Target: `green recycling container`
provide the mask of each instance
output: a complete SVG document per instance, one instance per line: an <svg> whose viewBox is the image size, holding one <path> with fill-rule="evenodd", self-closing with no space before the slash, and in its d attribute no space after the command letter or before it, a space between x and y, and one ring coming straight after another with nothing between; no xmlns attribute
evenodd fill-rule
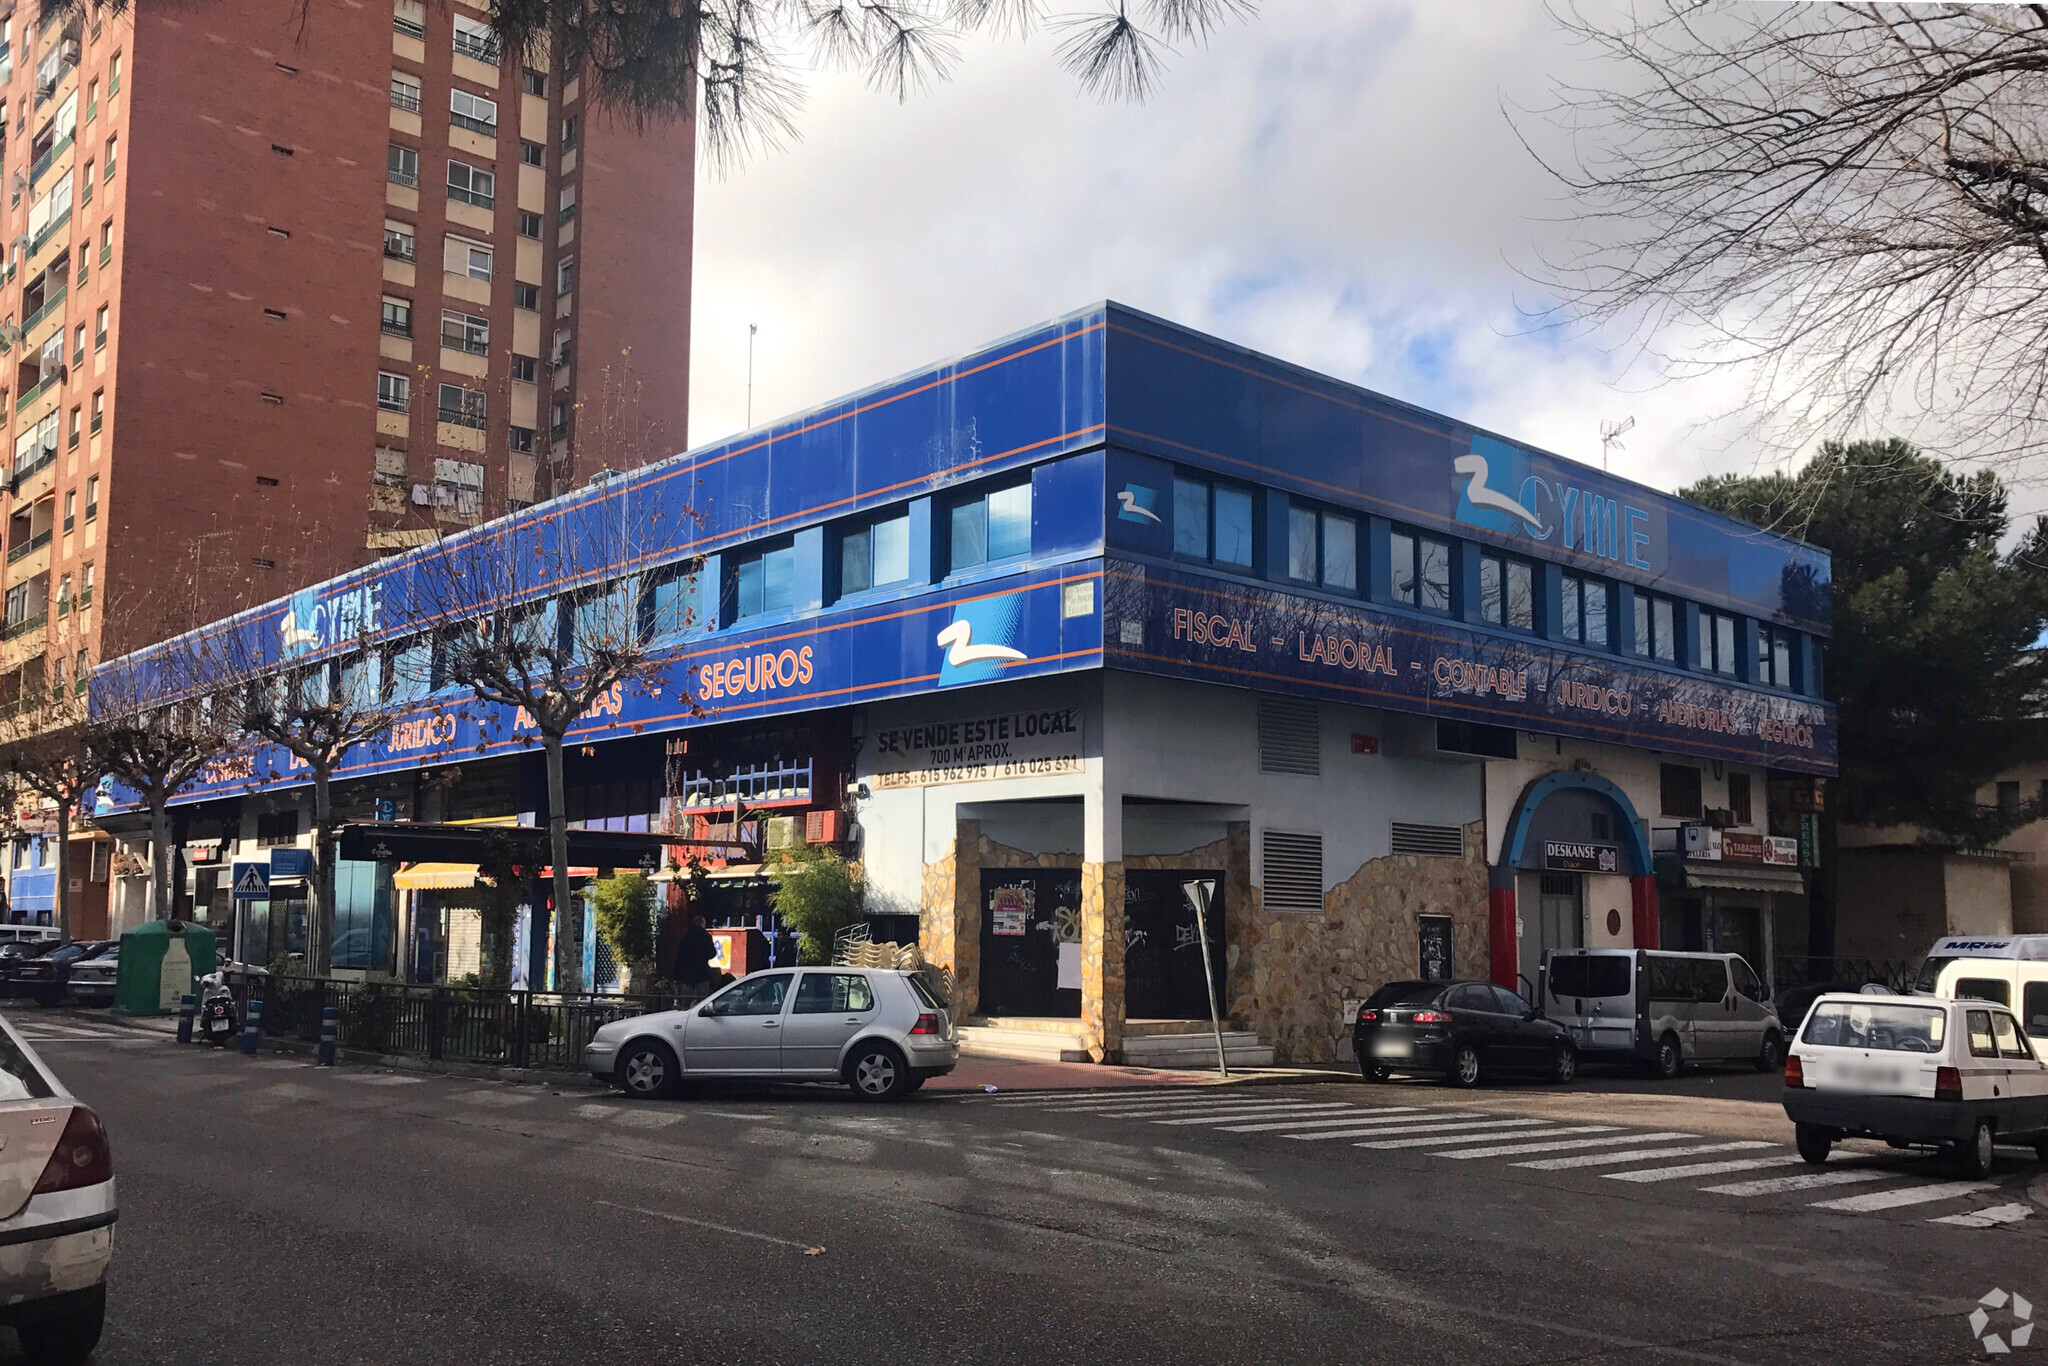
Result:
<svg viewBox="0 0 2048 1366"><path fill-rule="evenodd" d="M183 994L196 991L196 979L215 970L217 940L213 931L202 925L174 920L169 922L148 922L122 934L114 1009L133 1015L151 1015L177 1011Z"/></svg>

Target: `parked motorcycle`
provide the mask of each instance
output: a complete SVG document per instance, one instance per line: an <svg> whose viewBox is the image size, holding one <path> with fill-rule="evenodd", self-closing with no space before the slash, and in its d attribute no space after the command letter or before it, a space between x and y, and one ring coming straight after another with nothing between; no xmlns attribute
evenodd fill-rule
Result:
<svg viewBox="0 0 2048 1366"><path fill-rule="evenodd" d="M200 978L201 991L197 1019L198 1036L207 1042L222 1046L232 1043L240 1033L239 1012L231 989L227 985L225 971L215 971Z"/></svg>

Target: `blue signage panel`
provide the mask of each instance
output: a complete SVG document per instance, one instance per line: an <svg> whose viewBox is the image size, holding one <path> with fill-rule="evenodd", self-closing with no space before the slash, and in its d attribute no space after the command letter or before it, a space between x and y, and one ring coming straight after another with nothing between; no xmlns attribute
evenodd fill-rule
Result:
<svg viewBox="0 0 2048 1366"><path fill-rule="evenodd" d="M653 731L671 731L759 716L792 713L960 686L1101 666L1100 561L1090 560L955 585L917 598L870 602L839 612L683 642L669 649L645 684L619 685L596 702L568 738L578 745ZM334 775L342 779L533 749L540 739L529 719L510 709L485 707L458 690L409 712L380 740L352 751ZM214 763L176 799L180 804L311 781L305 765L275 745L242 748ZM117 788L105 811L134 807L133 794ZM269 873L281 877L280 857L311 851L273 849Z"/></svg>
<svg viewBox="0 0 2048 1366"><path fill-rule="evenodd" d="M1810 699L1773 694L1550 643L1476 631L1449 620L1430 621L1112 560L1104 567L1105 664L1555 734L1820 774L1836 770L1836 733L1833 708Z"/></svg>
<svg viewBox="0 0 2048 1366"><path fill-rule="evenodd" d="M1156 473L1110 464L1110 544L1144 554L1164 554L1171 543L1173 513L1169 462L1195 466L1299 496L1518 550L1691 599L1826 634L1830 618L1826 552L1697 507L1674 496L1479 430L1467 424L1115 305L1109 305L1106 386L1109 442L1161 461Z"/></svg>
<svg viewBox="0 0 2048 1366"><path fill-rule="evenodd" d="M311 878L313 871L313 855L311 850L296 848L275 848L270 853L269 874L272 879Z"/></svg>

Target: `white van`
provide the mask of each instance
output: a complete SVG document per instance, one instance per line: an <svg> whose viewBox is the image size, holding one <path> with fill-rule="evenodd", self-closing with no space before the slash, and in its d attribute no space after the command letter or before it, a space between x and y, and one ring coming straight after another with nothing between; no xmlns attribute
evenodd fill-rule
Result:
<svg viewBox="0 0 2048 1366"><path fill-rule="evenodd" d="M1568 1031L1585 1060L1632 1060L1647 1066L1661 1079L1674 1078L1687 1063L1701 1061L1749 1062L1762 1071L1775 1071L1783 1062L1784 1034L1760 977L1740 955L1628 949L1553 950L1545 955L1538 982L1539 1011Z"/></svg>
<svg viewBox="0 0 2048 1366"><path fill-rule="evenodd" d="M1967 998L1993 1001L2014 1010L2028 1036L2038 1041L2048 1040L2048 933L1999 936L1950 936L1937 941L1920 967L1913 993L1952 999Z"/></svg>
<svg viewBox="0 0 2048 1366"><path fill-rule="evenodd" d="M41 944L61 939L61 932L57 927L22 924L0 924L0 944L20 942Z"/></svg>

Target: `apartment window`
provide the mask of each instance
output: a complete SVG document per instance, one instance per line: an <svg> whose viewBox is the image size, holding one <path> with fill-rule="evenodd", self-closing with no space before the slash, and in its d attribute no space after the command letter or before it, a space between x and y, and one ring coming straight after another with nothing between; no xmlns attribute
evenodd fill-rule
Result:
<svg viewBox="0 0 2048 1366"><path fill-rule="evenodd" d="M1524 631L1535 631L1535 571L1532 565L1524 561L1491 554L1480 556L1480 615L1482 620L1494 625Z"/></svg>
<svg viewBox="0 0 2048 1366"><path fill-rule="evenodd" d="M539 362L537 357L514 354L511 359L511 377L516 381L537 383Z"/></svg>
<svg viewBox="0 0 2048 1366"><path fill-rule="evenodd" d="M525 94L545 97L547 92L547 78L545 74L530 68L524 68L522 72L522 89Z"/></svg>
<svg viewBox="0 0 2048 1366"><path fill-rule="evenodd" d="M795 576L794 546L789 546L758 554L738 562L735 569L736 595L736 614L741 618L789 610L794 604Z"/></svg>
<svg viewBox="0 0 2048 1366"><path fill-rule="evenodd" d="M295 808L278 812L259 814L256 821L257 847L290 846L298 839L298 813Z"/></svg>
<svg viewBox="0 0 2048 1366"><path fill-rule="evenodd" d="M406 186L418 186L419 154L416 149L393 143L388 145L387 160L387 181Z"/></svg>
<svg viewBox="0 0 2048 1366"><path fill-rule="evenodd" d="M111 218L103 222L99 238L99 263L104 266L111 262L113 242L113 222ZM84 264L81 260L81 272Z"/></svg>
<svg viewBox="0 0 2048 1366"><path fill-rule="evenodd" d="M558 328L553 335L550 353L550 365L559 368L569 364L573 355L573 335L567 328Z"/></svg>
<svg viewBox="0 0 2048 1366"><path fill-rule="evenodd" d="M909 518L903 515L879 520L843 535L841 539L841 567L840 590L843 594L859 593L888 584L907 581L910 575Z"/></svg>
<svg viewBox="0 0 2048 1366"><path fill-rule="evenodd" d="M108 92L110 96L119 92L121 86L122 54L117 51L109 58L108 75Z"/></svg>
<svg viewBox="0 0 2048 1366"><path fill-rule="evenodd" d="M536 433L532 428L513 426L509 428L508 444L511 452L530 453L535 449Z"/></svg>
<svg viewBox="0 0 2048 1366"><path fill-rule="evenodd" d="M1610 621L1610 590L1607 582L1566 573L1562 578L1560 633L1564 639L1605 649L1612 648Z"/></svg>
<svg viewBox="0 0 2048 1366"><path fill-rule="evenodd" d="M1757 681L1767 686L1790 690L1794 685L1792 660L1796 645L1795 633L1782 629L1758 624L1758 639Z"/></svg>
<svg viewBox="0 0 2048 1366"><path fill-rule="evenodd" d="M1735 651L1736 623L1732 616L1701 610L1699 620L1694 667L1701 671L1732 675L1738 671Z"/></svg>
<svg viewBox="0 0 2048 1366"><path fill-rule="evenodd" d="M517 231L520 236L537 239L541 236L543 224L541 215L523 210L518 212L517 221Z"/></svg>
<svg viewBox="0 0 2048 1366"><path fill-rule="evenodd" d="M1249 568L1253 561L1253 500L1250 492L1233 486L1177 476L1175 480L1175 554L1228 567Z"/></svg>
<svg viewBox="0 0 2048 1366"><path fill-rule="evenodd" d="M415 113L420 112L422 88L418 80L410 75L394 72L390 79L390 104L399 109Z"/></svg>
<svg viewBox="0 0 2048 1366"><path fill-rule="evenodd" d="M86 689L89 673L88 652L82 648L75 654L73 668L74 686L78 692L83 693ZM105 877L100 871L99 854L106 846L102 844L95 844L94 852L95 881L104 881ZM83 598L80 606L84 604Z"/></svg>
<svg viewBox="0 0 2048 1366"><path fill-rule="evenodd" d="M454 20L453 49L456 54L494 65L499 62L499 51L496 37L489 25L457 15Z"/></svg>
<svg viewBox="0 0 2048 1366"><path fill-rule="evenodd" d="M114 178L117 167L118 135L110 135L106 141L102 161L102 183L110 182Z"/></svg>
<svg viewBox="0 0 2048 1366"><path fill-rule="evenodd" d="M996 490L953 506L950 515L950 571L959 572L990 562L1023 555L1030 550L1031 522L1031 486L1027 483Z"/></svg>
<svg viewBox="0 0 2048 1366"><path fill-rule="evenodd" d="M1637 655L1670 663L1676 662L1676 604L1669 600L1638 592L1634 600L1634 650Z"/></svg>
<svg viewBox="0 0 2048 1366"><path fill-rule="evenodd" d="M80 323L74 328L74 345L73 364L74 368L82 365L85 357L86 341L86 324Z"/></svg>
<svg viewBox="0 0 2048 1366"><path fill-rule="evenodd" d="M378 378L378 407L389 411L404 412L409 411L410 389L410 379L406 375L380 371Z"/></svg>
<svg viewBox="0 0 2048 1366"><path fill-rule="evenodd" d="M96 519L99 499L98 494L99 478L95 476L88 479L84 509L84 520L89 523ZM98 401L100 396L95 394L94 431L98 426Z"/></svg>
<svg viewBox="0 0 2048 1366"><path fill-rule="evenodd" d="M109 305L102 305L96 310L94 329L95 351L104 350L108 339L109 321Z"/></svg>
<svg viewBox="0 0 2048 1366"><path fill-rule="evenodd" d="M485 427L486 397L484 391L470 389L459 385L443 383L439 386L438 417L439 422L479 429Z"/></svg>
<svg viewBox="0 0 2048 1366"><path fill-rule="evenodd" d="M93 162L89 160L84 163L82 178L80 184L80 204L90 204L94 193L95 171Z"/></svg>
<svg viewBox="0 0 2048 1366"><path fill-rule="evenodd" d="M495 137L498 130L498 107L495 101L460 89L453 89L451 93L451 125Z"/></svg>
<svg viewBox="0 0 2048 1366"><path fill-rule="evenodd" d="M558 260L557 273L557 294L567 294L574 290L576 279L576 262L572 256Z"/></svg>
<svg viewBox="0 0 2048 1366"><path fill-rule="evenodd" d="M575 216L576 208L576 187L572 185L562 187L560 198L560 203L558 215L558 222L567 222Z"/></svg>
<svg viewBox="0 0 2048 1366"><path fill-rule="evenodd" d="M56 602L57 616L68 616L71 609L72 577L69 573L60 576Z"/></svg>
<svg viewBox="0 0 2048 1366"><path fill-rule="evenodd" d="M566 435L569 425L571 406L567 400L557 400L551 406L551 438L558 440Z"/></svg>
<svg viewBox="0 0 2048 1366"><path fill-rule="evenodd" d="M51 689L53 697L62 695L65 682L65 662L62 656L57 656L52 659L51 666Z"/></svg>
<svg viewBox="0 0 2048 1366"><path fill-rule="evenodd" d="M1702 815L1701 770L1692 766L1665 764L1660 766L1660 803L1662 816L1686 819L1697 819Z"/></svg>
<svg viewBox="0 0 2048 1366"><path fill-rule="evenodd" d="M448 196L451 200L468 203L484 209L493 209L495 201L495 179L494 174L451 159L448 166L447 183Z"/></svg>
<svg viewBox="0 0 2048 1366"><path fill-rule="evenodd" d="M435 461L435 507L451 507L456 516L465 520L474 520L481 516L484 475L483 465L438 457Z"/></svg>
<svg viewBox="0 0 2048 1366"><path fill-rule="evenodd" d="M75 490L67 490L64 495L64 511L62 529L64 533L69 534L75 529L75 518L76 496ZM74 419L78 411L74 410Z"/></svg>
<svg viewBox="0 0 2048 1366"><path fill-rule="evenodd" d="M543 167L545 149L541 144L522 139L520 146L520 157L523 164L539 167Z"/></svg>
<svg viewBox="0 0 2048 1366"><path fill-rule="evenodd" d="M412 262L416 255L416 240L413 228L409 225L387 219L384 230L384 255L390 258Z"/></svg>
<svg viewBox="0 0 2048 1366"><path fill-rule="evenodd" d="M381 331L391 335L409 338L412 334L412 306L409 300L385 295L382 300Z"/></svg>
<svg viewBox="0 0 2048 1366"><path fill-rule="evenodd" d="M580 116L576 115L567 115L562 119L560 145L566 150L576 146L579 134Z"/></svg>
<svg viewBox="0 0 2048 1366"><path fill-rule="evenodd" d="M88 83L85 121L89 123L96 117L99 100L99 81L95 79Z"/></svg>
<svg viewBox="0 0 2048 1366"><path fill-rule="evenodd" d="M534 310L539 309L539 285L515 281L513 288L513 300L515 308Z"/></svg>
<svg viewBox="0 0 2048 1366"><path fill-rule="evenodd" d="M1394 601L1432 611L1450 612L1452 602L1452 548L1448 541L1405 530L1395 530L1390 537L1392 578L1391 587Z"/></svg>
<svg viewBox="0 0 2048 1366"><path fill-rule="evenodd" d="M489 324L487 319L456 310L443 309L441 325L441 342L443 346L478 355L487 354L489 342Z"/></svg>
<svg viewBox="0 0 2048 1366"><path fill-rule="evenodd" d="M79 260L76 283L82 288L87 282L89 273L87 260L82 253Z"/></svg>
<svg viewBox="0 0 2048 1366"><path fill-rule="evenodd" d="M416 39L425 39L425 7L421 0L394 0L394 27L397 32Z"/></svg>
<svg viewBox="0 0 2048 1366"><path fill-rule="evenodd" d="M91 562L87 562L82 566L81 575L81 589L78 600L79 606L86 606L91 602L95 581L95 565Z"/></svg>
<svg viewBox="0 0 2048 1366"><path fill-rule="evenodd" d="M1732 772L1728 776L1728 803L1735 825L1746 826L1753 824L1753 812L1750 775Z"/></svg>
<svg viewBox="0 0 2048 1366"><path fill-rule="evenodd" d="M76 449L81 440L83 421L82 407L74 406L69 413L67 449ZM70 530L68 514L66 530ZM71 496L67 494L67 508Z"/></svg>
<svg viewBox="0 0 2048 1366"><path fill-rule="evenodd" d="M444 270L448 273L486 282L493 279L494 251L488 244L450 235L444 239Z"/></svg>

